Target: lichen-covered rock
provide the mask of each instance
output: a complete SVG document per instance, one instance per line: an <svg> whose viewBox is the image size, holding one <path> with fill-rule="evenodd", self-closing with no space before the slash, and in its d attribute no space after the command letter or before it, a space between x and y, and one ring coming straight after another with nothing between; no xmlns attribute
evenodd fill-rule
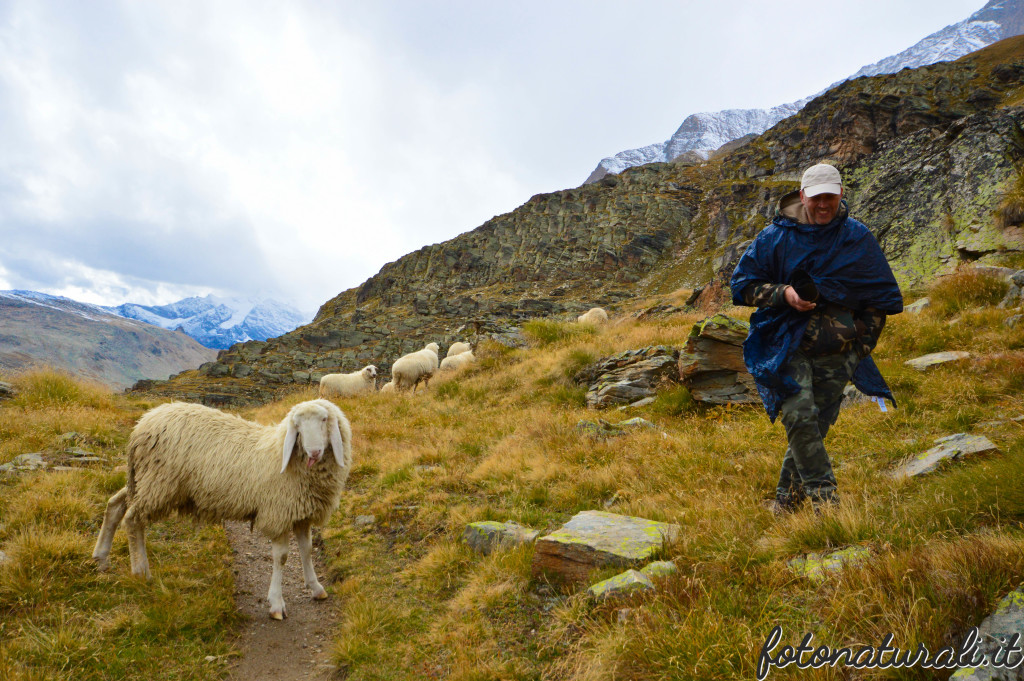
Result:
<svg viewBox="0 0 1024 681"><path fill-rule="evenodd" d="M599 601L645 592L652 592L656 589L649 576L638 570L631 569L593 585L588 590L589 595Z"/></svg>
<svg viewBox="0 0 1024 681"><path fill-rule="evenodd" d="M641 572L652 579L662 579L678 573L678 569L674 563L670 561L655 561L642 568Z"/></svg>
<svg viewBox="0 0 1024 681"><path fill-rule="evenodd" d="M860 546L853 546L827 553L809 553L792 559L787 563L794 571L816 582L823 582L829 574L840 570L847 566L854 566L864 563L870 556L870 552L867 548Z"/></svg>
<svg viewBox="0 0 1024 681"><path fill-rule="evenodd" d="M524 527L514 522L479 521L468 524L464 530L462 538L465 543L476 552L486 555L499 548L507 548L526 543L531 543L536 540L541 532Z"/></svg>
<svg viewBox="0 0 1024 681"><path fill-rule="evenodd" d="M694 325L689 335L686 346L679 356L678 369L682 383L688 387L693 398L698 401L713 404L741 404L756 403L760 401L753 378L748 372L744 363L742 345L749 331L749 324L721 314L717 314Z"/></svg>
<svg viewBox="0 0 1024 681"><path fill-rule="evenodd" d="M936 446L906 462L893 472L893 478L902 479L930 473L935 471L947 462L959 460L969 455L996 453L999 451L995 444L983 436L960 433L936 439Z"/></svg>
<svg viewBox="0 0 1024 681"><path fill-rule="evenodd" d="M608 566L631 567L647 561L667 543L675 541L680 531L680 526L600 511L585 511L576 515L560 529L539 539L536 546L532 567L533 575L547 574L571 581L584 581L594 568Z"/></svg>
<svg viewBox="0 0 1024 681"><path fill-rule="evenodd" d="M9 462L0 466L0 473L13 473L23 471L31 471L45 469L49 465L40 453L28 453L16 456Z"/></svg>
<svg viewBox="0 0 1024 681"><path fill-rule="evenodd" d="M1007 648L1004 643L1013 640L1014 635L1019 638L1024 629L1024 586L1019 586L1008 594L998 603L994 612L983 620L978 627L977 653L986 657L989 664L972 667L961 667L949 678L961 681L1024 681L1024 667L1008 668L1021 659L1021 653L1014 653L1007 660ZM998 654L998 660L1004 663L1006 667L998 667L990 663L997 660Z"/></svg>

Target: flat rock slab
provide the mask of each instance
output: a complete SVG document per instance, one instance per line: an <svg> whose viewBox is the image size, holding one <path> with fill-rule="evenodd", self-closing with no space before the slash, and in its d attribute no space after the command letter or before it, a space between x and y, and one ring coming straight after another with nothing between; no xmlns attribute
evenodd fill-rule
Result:
<svg viewBox="0 0 1024 681"><path fill-rule="evenodd" d="M578 422L576 428L579 433L593 437L600 438L616 437L626 434L630 431L641 430L657 430L657 425L639 416L616 423L611 423L600 418L596 422L584 420Z"/></svg>
<svg viewBox="0 0 1024 681"><path fill-rule="evenodd" d="M47 468L48 464L40 453L29 453L16 456L9 462L0 466L0 473L14 473L22 471L30 471L39 470Z"/></svg>
<svg viewBox="0 0 1024 681"><path fill-rule="evenodd" d="M934 353L906 361L906 365L923 372L932 367L941 364L966 359L971 357L971 353L963 351L947 351L943 352Z"/></svg>
<svg viewBox="0 0 1024 681"><path fill-rule="evenodd" d="M667 346L651 346L645 348L630 350L605 358L585 368L576 374L573 379L577 383L589 386L586 396L587 406L591 408L603 408L616 405L631 404L644 399L655 397L659 388L679 381L676 366L678 359L678 350Z"/></svg>
<svg viewBox="0 0 1024 681"><path fill-rule="evenodd" d="M652 579L659 579L667 577L677 573L678 569L674 563L670 561L655 561L642 568L641 572Z"/></svg>
<svg viewBox="0 0 1024 681"><path fill-rule="evenodd" d="M1024 585L1005 596L997 606L995 612L984 620L979 626L977 651L987 656L989 662L994 661L998 652L998 659L1012 665L1022 658L1020 653L1015 653L1007 661L1005 648L1001 651L1001 640L1008 640L1016 634L1020 635L1024 630ZM958 670L951 678L975 681L1004 680L1024 681L1024 664L1014 669L999 668L990 664L976 667L965 667Z"/></svg>
<svg viewBox="0 0 1024 681"><path fill-rule="evenodd" d="M823 582L829 574L840 570L847 566L855 566L864 563L870 555L870 551L866 548L861 546L852 546L847 548L828 553L811 553L791 559L788 564L794 571L816 582Z"/></svg>
<svg viewBox="0 0 1024 681"><path fill-rule="evenodd" d="M933 472L949 461L958 460L967 455L993 453L998 453L998 448L989 439L983 436L959 433L935 440L936 446L906 462L892 473L893 477L897 479L913 477Z"/></svg>
<svg viewBox="0 0 1024 681"><path fill-rule="evenodd" d="M674 541L678 537L680 526L600 511L584 511L575 516L561 528L537 541L532 568L534 577L544 573L557 576L568 581L585 581L593 568L609 566L633 567L647 561L668 542Z"/></svg>
<svg viewBox="0 0 1024 681"><path fill-rule="evenodd" d="M588 590L589 595L598 600L602 600L644 592L652 592L656 589L650 577L634 568L591 586Z"/></svg>
<svg viewBox="0 0 1024 681"><path fill-rule="evenodd" d="M468 524L463 533L463 541L475 551L487 555L499 548L507 548L526 543L533 543L541 532L511 522L505 523L494 521L479 521Z"/></svg>

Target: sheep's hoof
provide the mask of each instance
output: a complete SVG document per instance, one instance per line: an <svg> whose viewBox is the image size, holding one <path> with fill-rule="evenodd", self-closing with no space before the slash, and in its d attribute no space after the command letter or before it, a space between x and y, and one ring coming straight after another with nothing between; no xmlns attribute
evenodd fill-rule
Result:
<svg viewBox="0 0 1024 681"><path fill-rule="evenodd" d="M270 618L276 620L281 621L285 619L286 615L283 611L270 611Z"/></svg>
<svg viewBox="0 0 1024 681"><path fill-rule="evenodd" d="M313 599L318 601L322 601L328 599L328 595L325 589L313 594Z"/></svg>

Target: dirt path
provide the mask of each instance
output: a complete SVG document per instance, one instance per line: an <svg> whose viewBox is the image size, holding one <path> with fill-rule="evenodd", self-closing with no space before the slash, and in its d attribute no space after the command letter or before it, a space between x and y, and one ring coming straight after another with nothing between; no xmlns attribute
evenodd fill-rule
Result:
<svg viewBox="0 0 1024 681"><path fill-rule="evenodd" d="M243 655L232 668L231 678L237 681L256 681L267 678L276 681L325 680L334 678L335 669L329 658L329 647L337 613L333 595L325 601L313 601L305 586L294 538L284 570L283 590L288 616L283 622L269 619L266 596L271 574L271 550L269 540L256 533L251 533L246 523L226 522L225 528L234 553L235 593L237 607L248 619L236 643ZM314 560L321 583L324 579L319 549L314 541Z"/></svg>

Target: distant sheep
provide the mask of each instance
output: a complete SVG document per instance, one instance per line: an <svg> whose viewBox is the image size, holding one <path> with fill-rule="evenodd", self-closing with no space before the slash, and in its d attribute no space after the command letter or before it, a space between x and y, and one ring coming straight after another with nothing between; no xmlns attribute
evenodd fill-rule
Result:
<svg viewBox="0 0 1024 681"><path fill-rule="evenodd" d="M472 346L468 343L459 341L452 344L449 348L446 357L452 357L459 354L472 351Z"/></svg>
<svg viewBox="0 0 1024 681"><path fill-rule="evenodd" d="M343 412L327 400L317 399L295 405L280 424L265 426L201 405L177 402L160 406L144 414L132 432L127 446L128 484L109 499L93 557L101 570L106 568L114 534L123 518L128 536L132 573L149 579L150 573L145 544L146 526L174 512L193 515L204 521L242 520L272 540L273 568L268 596L271 617L280 620L287 616L282 591L282 569L289 549L289 533L295 534L306 585L317 601L328 597L316 576L311 557L311 525L324 525L337 507L352 465L351 428Z"/></svg>
<svg viewBox="0 0 1024 681"><path fill-rule="evenodd" d="M381 386L380 391L378 391L382 393L393 392L396 390L396 385L394 379L385 384Z"/></svg>
<svg viewBox="0 0 1024 681"><path fill-rule="evenodd" d="M336 397L351 397L363 392L373 392L376 388L376 380L377 370L374 365L369 365L358 371L346 374L326 374L320 380L319 397L326 399Z"/></svg>
<svg viewBox="0 0 1024 681"><path fill-rule="evenodd" d="M440 371L453 371L461 368L476 360L471 350L470 351L448 356L440 362Z"/></svg>
<svg viewBox="0 0 1024 681"><path fill-rule="evenodd" d="M598 325L606 323L609 318L608 313L603 308L595 307L589 310L585 313L580 315L577 319L577 323L588 323Z"/></svg>
<svg viewBox="0 0 1024 681"><path fill-rule="evenodd" d="M438 353L439 346L432 342L419 351L402 356L392 366L392 379L397 389L402 390L411 388L415 392L416 387L421 380L428 387L430 379L439 366Z"/></svg>

